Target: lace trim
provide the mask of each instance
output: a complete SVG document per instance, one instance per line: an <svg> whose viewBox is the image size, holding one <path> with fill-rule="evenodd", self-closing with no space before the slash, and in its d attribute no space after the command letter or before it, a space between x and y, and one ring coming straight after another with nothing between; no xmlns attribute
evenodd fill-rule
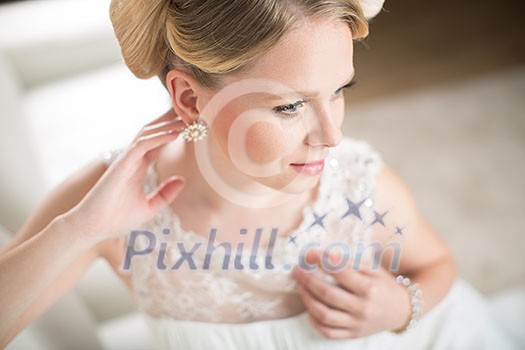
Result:
<svg viewBox="0 0 525 350"><path fill-rule="evenodd" d="M175 274L157 270L156 257L159 251L158 246L152 254L133 261L131 267L131 276L136 294L135 299L139 308L154 317L163 317L201 321L222 322L249 322L255 320L287 317L301 311L302 304L296 290L296 282L290 277L291 267L296 264L300 250L306 243L338 240L348 242L351 246L359 240L369 242L370 230L366 225L374 218L373 213L375 198L375 176L383 163L381 157L366 142L352 139L344 139L338 147L331 149L326 166L321 175L317 198L302 210L302 222L287 236L277 236L273 248L272 261L276 268L272 270L264 269L231 270L234 261L233 257L226 271L221 269L224 258L223 254L213 254L209 271L177 270ZM179 216L168 206L162 210L149 222L144 227L152 232L159 241L169 243L178 242L189 248L196 242L202 242L202 248L209 242L205 237L190 230L182 230ZM145 194L155 190L159 181L151 163L143 183ZM342 218L347 209L347 199L356 203L362 201L361 220L352 215ZM166 264L171 267L181 256L180 250L174 244L166 248ZM245 249L240 256L240 262L248 267L252 249ZM260 267L264 267L266 248L257 253L254 260ZM193 261L200 265L205 257L200 250L193 255ZM319 225L311 226L317 216L325 215L324 228ZM138 240L140 250L148 246L146 240ZM163 228L171 228L171 233L167 236L161 233ZM222 243L215 240L215 245ZM366 249L365 254L372 252Z"/></svg>
<svg viewBox="0 0 525 350"><path fill-rule="evenodd" d="M266 270L266 273L288 273L296 263L301 249L309 242L324 242L337 240L345 241L352 247L353 242L362 241L368 242L369 230L353 217L343 223L340 218L346 208L344 202L346 198L344 194L349 194L356 202L362 199L359 195L365 193L372 179L367 177L357 184L357 188L352 191L352 187L341 183L346 178L374 174L377 169L375 171L366 166L364 174L352 174L348 172L353 168L348 163L340 167L338 162L346 160L342 151L348 151L344 145L338 155L335 151L328 158L329 165L321 176L318 196L312 204L303 208L302 213L303 221L287 236L277 236L273 250L272 258L279 263L278 268L274 270ZM182 229L180 217L168 206L156 215L152 227L157 229L162 228L173 228L172 238L167 239L163 236L157 235L161 241L172 241L183 242L185 246L199 241L205 247L211 242L203 236L191 230ZM359 146L362 151L372 156L363 160L358 157L354 158L356 162L362 161L364 165L373 164L379 165L377 154L370 154L371 149L365 142L356 142L351 146L355 148ZM152 164L149 169L148 178L144 187L146 192L153 191L158 185L158 180ZM312 222L315 222L314 214L320 215L335 211L336 215L332 214L325 227L312 227ZM241 264L247 267L252 254L251 249L244 249L239 255ZM212 256L211 266L224 267L224 255L216 254ZM267 250L257 250L255 261L258 266L263 266ZM172 246L167 252L173 260L181 256L180 251L177 246ZM205 259L204 255L193 254L194 261L202 264ZM259 278L259 274L254 274L252 269L239 270L249 273L251 277ZM367 213L362 213L367 220L373 218L371 210ZM364 204L372 208L373 201L370 197ZM234 259L230 259L228 268L233 268ZM343 178L340 173L339 168L347 172ZM351 191L340 191L346 187ZM335 200L338 191L339 199ZM215 241L217 245L223 242ZM329 238L326 233L330 232Z"/></svg>

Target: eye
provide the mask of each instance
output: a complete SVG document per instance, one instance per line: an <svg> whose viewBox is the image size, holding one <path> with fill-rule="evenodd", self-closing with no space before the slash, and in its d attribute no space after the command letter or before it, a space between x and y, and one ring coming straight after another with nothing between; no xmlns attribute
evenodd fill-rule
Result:
<svg viewBox="0 0 525 350"><path fill-rule="evenodd" d="M351 81L347 84L336 90L335 95L343 95L339 93L341 92L341 91L347 88L349 88L353 86L356 82L356 80L352 80L354 81Z"/></svg>
<svg viewBox="0 0 525 350"><path fill-rule="evenodd" d="M283 105L273 108L273 111L283 118L286 119L290 119L296 117L299 113L299 111L297 111L297 107L302 105L308 101L304 100L300 100L291 104Z"/></svg>

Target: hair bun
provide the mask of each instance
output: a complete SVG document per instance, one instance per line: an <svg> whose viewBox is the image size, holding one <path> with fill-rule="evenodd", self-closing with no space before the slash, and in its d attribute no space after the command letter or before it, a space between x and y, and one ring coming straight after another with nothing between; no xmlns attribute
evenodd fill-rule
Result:
<svg viewBox="0 0 525 350"><path fill-rule="evenodd" d="M161 0L152 1L136 0L112 0L110 7L110 19L112 23L115 35L120 45L122 56L126 64L133 74L139 78L148 78L157 74L166 64L166 57L168 53L168 47L165 41L165 26L169 5L169 1Z"/></svg>
<svg viewBox="0 0 525 350"><path fill-rule="evenodd" d="M344 0L318 1L302 0L294 1L295 7L283 0L235 0L221 1L171 0L111 0L110 17L116 37L120 45L122 57L132 73L139 78L146 79L156 75L165 86L166 73L174 67L186 69L203 86L213 90L221 86L223 76L234 72L239 73L248 68L262 55L274 46L304 16L322 17L331 20L340 20L347 24L354 40L360 40L368 35L368 20L378 14L381 10L384 0Z"/></svg>

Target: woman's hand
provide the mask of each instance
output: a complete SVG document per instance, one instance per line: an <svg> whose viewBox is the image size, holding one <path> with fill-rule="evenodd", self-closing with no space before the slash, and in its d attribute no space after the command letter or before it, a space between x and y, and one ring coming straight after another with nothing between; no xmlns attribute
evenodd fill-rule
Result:
<svg viewBox="0 0 525 350"><path fill-rule="evenodd" d="M91 239L98 241L123 235L134 229L153 217L155 213L171 203L181 190L186 180L179 176L171 176L160 184L150 195L146 196L141 185L149 165L157 156L163 145L175 140L185 126L184 122L171 109L165 114L142 128L129 147L116 158L95 185L77 205L65 214L67 220L74 222L74 226Z"/></svg>
<svg viewBox="0 0 525 350"><path fill-rule="evenodd" d="M309 314L310 320L314 327L322 333L325 337L337 339L362 337L386 330L397 330L403 327L409 317L410 309L410 303L409 296L405 288L396 282L393 275L380 266L372 268L371 264L366 261L362 261L358 269L352 267L352 262L348 263L344 268L337 272L331 270L329 266L325 268L321 262L323 252L319 250L309 250L305 258L307 263L312 265L335 278L337 285L326 282L312 272L306 271L298 267L294 268L293 275L298 282L300 294ZM338 262L342 261L340 255L330 254L328 258L331 266L337 266Z"/></svg>

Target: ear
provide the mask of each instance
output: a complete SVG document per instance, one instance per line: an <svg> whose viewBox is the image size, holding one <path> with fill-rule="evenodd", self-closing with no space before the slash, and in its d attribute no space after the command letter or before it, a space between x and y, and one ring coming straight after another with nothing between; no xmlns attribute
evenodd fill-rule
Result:
<svg viewBox="0 0 525 350"><path fill-rule="evenodd" d="M199 89L199 83L189 74L181 70L173 69L168 72L166 76L166 87L167 87L171 97L171 103L176 114L181 117L186 124L190 124L196 120L198 120L200 112L197 106L197 103L201 89Z"/></svg>

